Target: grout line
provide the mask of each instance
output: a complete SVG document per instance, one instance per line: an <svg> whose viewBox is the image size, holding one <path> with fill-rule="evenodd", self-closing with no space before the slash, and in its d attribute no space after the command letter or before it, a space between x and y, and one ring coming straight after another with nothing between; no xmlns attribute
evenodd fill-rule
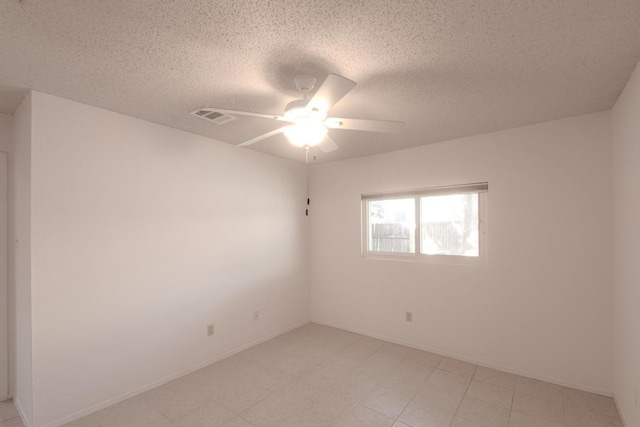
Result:
<svg viewBox="0 0 640 427"><path fill-rule="evenodd" d="M399 420L401 416L416 396L420 387L429 379L435 370L435 368L432 368L432 370L422 382L416 389L416 390L395 419L395 422L403 422ZM410 350L400 362L404 362L408 358L411 353L411 351ZM409 363L413 363L411 362L406 362Z"/></svg>
<svg viewBox="0 0 640 427"><path fill-rule="evenodd" d="M421 386L426 383L433 374L437 368L435 367L427 367L432 370L416 389L412 396L409 400L405 405L402 410L396 418L394 422L401 422L407 425L410 425L400 420L401 415L402 415L410 404L416 397ZM408 352L406 356L400 361L403 362L408 358L411 353L412 352ZM412 363L411 361L406 363ZM421 364L417 366L422 366Z"/></svg>
<svg viewBox="0 0 640 427"><path fill-rule="evenodd" d="M477 365L472 376L471 377L463 395L454 413L453 417L450 422L449 425L450 426L452 425L464 400L470 387L474 377L477 371Z"/></svg>
<svg viewBox="0 0 640 427"><path fill-rule="evenodd" d="M517 385L517 377L516 380L516 385L515 385L513 390L512 391L511 400L509 408L509 412L507 422L507 426L509 426L511 422L511 418L513 410L513 404L515 397L515 388Z"/></svg>
<svg viewBox="0 0 640 427"><path fill-rule="evenodd" d="M565 388L564 386L562 391L561 389L561 400L563 416L563 420L565 427L567 424L567 419L565 405L564 399L565 401L564 394L564 388Z"/></svg>

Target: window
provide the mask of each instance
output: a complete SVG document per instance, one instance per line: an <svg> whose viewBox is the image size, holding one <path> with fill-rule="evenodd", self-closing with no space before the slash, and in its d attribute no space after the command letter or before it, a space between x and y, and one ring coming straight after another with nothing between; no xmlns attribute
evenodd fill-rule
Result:
<svg viewBox="0 0 640 427"><path fill-rule="evenodd" d="M464 185L413 190L390 193L366 194L362 195L363 209L363 251L365 256L383 258L408 259L449 263L476 264L484 260L484 207L488 183Z"/></svg>

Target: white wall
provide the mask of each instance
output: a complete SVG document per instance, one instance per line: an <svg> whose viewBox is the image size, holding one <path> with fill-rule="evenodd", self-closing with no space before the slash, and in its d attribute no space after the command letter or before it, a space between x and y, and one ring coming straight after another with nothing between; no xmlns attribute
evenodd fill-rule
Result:
<svg viewBox="0 0 640 427"><path fill-rule="evenodd" d="M6 152L10 152L12 144L11 142L12 138L12 117L8 115L0 113L0 151Z"/></svg>
<svg viewBox="0 0 640 427"><path fill-rule="evenodd" d="M11 295L11 304L15 311L15 340L13 354L15 376L14 374L13 394L14 402L28 426L32 424L33 417L32 380L32 318L31 295L31 155L32 133L32 99L30 94L24 100L14 115L13 124L14 163L13 182L13 215L14 221L13 236L15 241L12 262L12 270L13 277L10 281L13 291Z"/></svg>
<svg viewBox="0 0 640 427"><path fill-rule="evenodd" d="M634 403L634 399L640 399L640 266L638 262L640 255L640 72L640 65L633 74L612 112L613 146L614 241L615 337L615 396L621 414L629 427L640 425L640 408Z"/></svg>
<svg viewBox="0 0 640 427"><path fill-rule="evenodd" d="M609 111L358 159L316 166L311 169L311 282L312 320L342 327L510 371L602 393L612 393L611 193L610 132ZM361 193L479 182L488 181L488 266L470 267L365 259L361 256ZM405 311L413 311L413 323L405 323Z"/></svg>
<svg viewBox="0 0 640 427"><path fill-rule="evenodd" d="M34 426L55 425L74 417L91 407L210 361L233 350L308 321L308 218L304 216L306 193L306 171L305 166L155 124L43 94L33 92L32 175L32 274ZM215 336L206 337L206 326L215 323ZM253 322L253 311L260 310L260 321Z"/></svg>
<svg viewBox="0 0 640 427"><path fill-rule="evenodd" d="M8 192L9 188L8 179L8 161L12 143L12 117L0 113L0 401L9 397L9 354L8 350L9 342L9 332L8 325L9 321L8 308L8 284L9 276L8 269L9 265L8 258L8 229L9 223Z"/></svg>

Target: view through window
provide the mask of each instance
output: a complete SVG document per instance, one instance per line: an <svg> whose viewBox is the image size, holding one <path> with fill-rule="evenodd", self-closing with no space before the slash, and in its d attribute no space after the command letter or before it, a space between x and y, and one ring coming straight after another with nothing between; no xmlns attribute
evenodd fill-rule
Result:
<svg viewBox="0 0 640 427"><path fill-rule="evenodd" d="M416 256L436 256L480 258L483 235L482 230L484 195L489 187L486 183L405 191L394 193L363 195L364 221L365 255Z"/></svg>

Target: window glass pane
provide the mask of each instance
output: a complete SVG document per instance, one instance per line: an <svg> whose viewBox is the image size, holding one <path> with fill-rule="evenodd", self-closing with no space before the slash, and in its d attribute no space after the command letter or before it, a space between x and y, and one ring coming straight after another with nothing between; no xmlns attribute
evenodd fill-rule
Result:
<svg viewBox="0 0 640 427"><path fill-rule="evenodd" d="M454 255L479 257L478 193L448 195L424 197L420 199L421 206L420 219L421 223L420 250L422 254Z"/></svg>
<svg viewBox="0 0 640 427"><path fill-rule="evenodd" d="M407 199L377 200L368 201L368 251L373 252L415 253L415 198Z"/></svg>

